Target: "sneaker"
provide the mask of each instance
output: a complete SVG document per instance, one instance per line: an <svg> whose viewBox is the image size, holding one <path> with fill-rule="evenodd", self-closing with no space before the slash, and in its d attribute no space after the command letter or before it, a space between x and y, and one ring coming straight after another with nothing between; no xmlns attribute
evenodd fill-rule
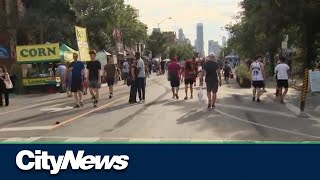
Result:
<svg viewBox="0 0 320 180"><path fill-rule="evenodd" d="M179 98L178 94L174 95L176 96L177 100L179 100Z"/></svg>
<svg viewBox="0 0 320 180"><path fill-rule="evenodd" d="M113 95L111 93L109 96L109 99L112 99Z"/></svg>
<svg viewBox="0 0 320 180"><path fill-rule="evenodd" d="M261 102L259 98L258 97L257 102Z"/></svg>
<svg viewBox="0 0 320 180"><path fill-rule="evenodd" d="M99 100L95 100L94 103L94 107L97 107L98 101Z"/></svg>
<svg viewBox="0 0 320 180"><path fill-rule="evenodd" d="M184 100L188 100L188 99L187 95L184 99Z"/></svg>
<svg viewBox="0 0 320 180"><path fill-rule="evenodd" d="M253 96L252 101L255 101L255 97L254 98Z"/></svg>
<svg viewBox="0 0 320 180"><path fill-rule="evenodd" d="M77 104L73 107L76 108L80 108L80 106L81 105Z"/></svg>
<svg viewBox="0 0 320 180"><path fill-rule="evenodd" d="M281 104L285 104L284 100L282 98L280 101Z"/></svg>
<svg viewBox="0 0 320 180"><path fill-rule="evenodd" d="M208 109L211 109L212 107L211 103L208 103Z"/></svg>
<svg viewBox="0 0 320 180"><path fill-rule="evenodd" d="M216 108L215 104L213 104L212 107L213 109Z"/></svg>
<svg viewBox="0 0 320 180"><path fill-rule="evenodd" d="M82 101L80 104L80 107L84 107L84 103Z"/></svg>

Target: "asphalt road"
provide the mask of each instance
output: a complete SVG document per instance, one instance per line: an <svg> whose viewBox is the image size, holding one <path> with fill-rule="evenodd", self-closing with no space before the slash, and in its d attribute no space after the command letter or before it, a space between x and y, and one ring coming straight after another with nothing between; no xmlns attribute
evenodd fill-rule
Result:
<svg viewBox="0 0 320 180"><path fill-rule="evenodd" d="M0 142L120 142L200 142L247 141L320 141L320 122L316 119L299 119L284 106L271 99L268 94L264 94L261 103L251 102L251 89L240 89L234 81L229 85L224 85L219 89L217 106L215 110L207 111L205 102L200 102L196 96L201 87L196 87L194 94L195 99L183 100L185 87L181 85L180 100L173 100L169 84L165 76L154 77L148 79L147 86L146 103L133 105L128 104L129 87L120 84L116 88L114 99L109 99L106 87L102 89L103 94L98 108L94 108L89 96L85 96L85 107L78 109L73 109L74 102L73 98L66 98L66 94L46 95L32 95L13 98L11 107L0 108Z"/></svg>

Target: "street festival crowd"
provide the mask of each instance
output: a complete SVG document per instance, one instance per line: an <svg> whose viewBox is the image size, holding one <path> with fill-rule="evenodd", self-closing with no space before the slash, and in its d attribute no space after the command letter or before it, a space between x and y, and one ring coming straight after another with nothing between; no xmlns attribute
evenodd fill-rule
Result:
<svg viewBox="0 0 320 180"><path fill-rule="evenodd" d="M77 53L73 53L74 62L65 64L59 64L57 70L61 76L62 92L66 92L68 97L74 96L76 103L74 108L79 108L84 106L83 99L83 95L87 94L88 88L94 107L97 107L99 102L101 83L107 83L109 90L109 98L112 99L114 95L113 87L119 80L123 79L125 85L130 86L129 104L145 103L146 91L146 79L153 71L160 75L167 74L168 80L172 88L172 99L179 99L179 88L181 83L185 83L185 95L184 100L193 99L193 87L196 86L196 80L199 79L199 84L202 88L205 82L207 91L208 103L208 109L215 108L215 104L219 87L222 86L222 76L223 74L225 83L229 84L229 79L234 77L234 69L238 64L227 60L223 61L217 60L215 56L211 54L206 58L200 60L196 57L191 57L191 59L179 59L179 57L172 58L169 62L163 61L158 63L142 60L141 54L137 52L131 63L125 60L121 71L111 58L107 57L107 64L101 68L101 63L96 58L96 51L92 50L89 52L91 60L85 65L78 57ZM266 73L265 67L262 56L257 56L249 66L253 89L252 101L261 102L260 97L265 87ZM288 91L288 72L290 68L285 62L285 57L280 57L275 68L275 77L277 81L276 94L282 104L284 99ZM12 89L12 84L8 72L4 66L0 65L0 106L9 106L9 89ZM202 90L198 95L198 99L202 99ZM4 105L2 95L4 95ZM137 102L137 95L139 100Z"/></svg>

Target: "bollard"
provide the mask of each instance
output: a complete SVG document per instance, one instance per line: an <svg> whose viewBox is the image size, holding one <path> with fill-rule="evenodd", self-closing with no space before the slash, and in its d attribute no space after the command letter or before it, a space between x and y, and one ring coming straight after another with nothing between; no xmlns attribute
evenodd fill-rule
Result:
<svg viewBox="0 0 320 180"><path fill-rule="evenodd" d="M308 89L309 70L307 67L304 72L303 81L302 89L301 90L301 98L300 109L300 113L298 117L304 118L308 118L308 116L305 112L305 106L306 100Z"/></svg>

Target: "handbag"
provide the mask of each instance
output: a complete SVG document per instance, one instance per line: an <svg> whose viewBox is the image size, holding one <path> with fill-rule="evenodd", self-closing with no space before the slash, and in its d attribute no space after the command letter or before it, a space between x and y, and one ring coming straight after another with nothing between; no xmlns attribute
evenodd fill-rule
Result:
<svg viewBox="0 0 320 180"><path fill-rule="evenodd" d="M9 80L4 80L5 85L7 90L13 89L13 85L11 81L10 77L7 79ZM6 76L8 76L10 75L6 74Z"/></svg>
<svg viewBox="0 0 320 180"><path fill-rule="evenodd" d="M127 86L131 86L132 85L132 81L134 81L130 78L128 78L127 81Z"/></svg>

